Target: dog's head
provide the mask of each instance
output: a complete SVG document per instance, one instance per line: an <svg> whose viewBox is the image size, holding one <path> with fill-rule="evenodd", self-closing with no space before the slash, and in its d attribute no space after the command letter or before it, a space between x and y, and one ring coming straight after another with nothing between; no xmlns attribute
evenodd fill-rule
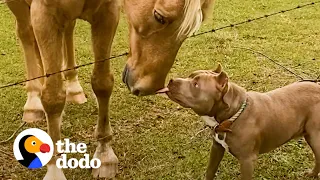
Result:
<svg viewBox="0 0 320 180"><path fill-rule="evenodd" d="M213 109L214 106L220 104L228 105L228 99L226 95L228 91L228 77L226 73L222 71L221 65L219 64L216 70L201 70L193 72L188 78L178 78L170 80L167 89L166 93L170 99L176 102L184 107L193 109L197 114L202 115L209 115Z"/></svg>

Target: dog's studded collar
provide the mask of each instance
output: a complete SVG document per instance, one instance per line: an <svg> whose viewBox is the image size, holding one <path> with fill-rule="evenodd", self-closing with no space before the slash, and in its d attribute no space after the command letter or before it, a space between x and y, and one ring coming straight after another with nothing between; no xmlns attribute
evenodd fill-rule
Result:
<svg viewBox="0 0 320 180"><path fill-rule="evenodd" d="M237 112L237 113L227 120L226 120L219 124L215 119L214 117L204 116L202 116L207 126L209 126L211 130L212 128L213 134L213 136L216 142L222 145L228 153L229 149L228 146L225 141L227 132L232 132L230 128L230 127L234 121L236 121L245 109L247 106L247 97L244 102L242 104L240 108ZM218 135L222 135L223 137L221 140Z"/></svg>

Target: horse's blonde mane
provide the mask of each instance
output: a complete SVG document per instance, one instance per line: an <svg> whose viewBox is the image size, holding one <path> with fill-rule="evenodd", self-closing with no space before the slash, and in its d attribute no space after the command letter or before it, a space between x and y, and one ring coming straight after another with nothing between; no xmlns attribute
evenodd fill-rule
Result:
<svg viewBox="0 0 320 180"><path fill-rule="evenodd" d="M184 16L180 27L179 28L178 33L178 37L182 37L180 36L185 35L189 36L193 34L199 29L201 24L203 20L203 15L201 7L201 0L185 0L184 9Z"/></svg>

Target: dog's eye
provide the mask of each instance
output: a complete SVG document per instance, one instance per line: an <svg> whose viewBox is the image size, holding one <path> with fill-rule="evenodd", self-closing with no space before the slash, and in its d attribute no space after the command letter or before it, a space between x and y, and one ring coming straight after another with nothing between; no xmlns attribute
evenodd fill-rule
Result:
<svg viewBox="0 0 320 180"><path fill-rule="evenodd" d="M165 24L166 22L164 16L163 16L160 14L155 10L154 11L154 16L156 21L162 24Z"/></svg>
<svg viewBox="0 0 320 180"><path fill-rule="evenodd" d="M37 142L33 141L31 142L32 146L35 146L37 144L35 143Z"/></svg>

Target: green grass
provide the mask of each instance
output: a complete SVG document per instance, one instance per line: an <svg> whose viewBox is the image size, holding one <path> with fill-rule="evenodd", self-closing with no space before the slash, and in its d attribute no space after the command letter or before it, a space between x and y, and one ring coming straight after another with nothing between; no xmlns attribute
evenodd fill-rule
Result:
<svg viewBox="0 0 320 180"><path fill-rule="evenodd" d="M316 78L320 73L320 22L320 5L297 10L247 24L189 39L183 44L168 78L184 76L197 69L208 69L216 67L218 62L223 64L224 68L235 82L249 90L265 92L296 81L295 77L264 58L247 51L233 48L237 46L256 49L277 60L297 73L307 78ZM209 132L205 132L191 140L194 135L204 125L197 115L191 111L180 107L176 104L158 96L142 97L131 96L125 86L121 81L121 73L125 63L125 57L112 60L113 69L115 76L115 85L112 99L110 117L115 136L113 146L120 161L120 173L116 179L202 179L206 168L211 142ZM273 152L260 156L255 171L255 179L277 179L281 180L294 179L305 179L302 174L305 170L313 167L313 154L305 142L292 141ZM311 0L245 0L241 1L233 0L217 0L212 17L202 25L202 31L270 13L294 7L298 4L307 3ZM79 69L80 80L88 96L88 103L81 105L74 105L70 104L66 106L62 129L63 137L67 137L76 142L90 142L97 117L95 113L96 106L90 83L91 66ZM6 6L0 5L0 85L24 79L25 75L24 64L19 43L15 35L14 18ZM23 85L0 90L0 140L7 139L21 123L22 109L26 99L26 95ZM47 168L31 171L24 168L17 162L0 153L0 179L43 179ZM76 57L78 64L93 61L90 36L89 26L86 22L78 21L75 34L76 50ZM223 179L227 180L239 178L239 166L235 158L228 153L221 163L217 179ZM122 16L113 46L113 55L120 54L128 50L128 32L125 17ZM89 170L64 170L68 179L92 179ZM11 153L13 142L4 145L0 145L0 149ZM34 124L29 124L24 128L35 127L46 129L45 122ZM93 155L95 148L94 143L89 143L89 154Z"/></svg>

